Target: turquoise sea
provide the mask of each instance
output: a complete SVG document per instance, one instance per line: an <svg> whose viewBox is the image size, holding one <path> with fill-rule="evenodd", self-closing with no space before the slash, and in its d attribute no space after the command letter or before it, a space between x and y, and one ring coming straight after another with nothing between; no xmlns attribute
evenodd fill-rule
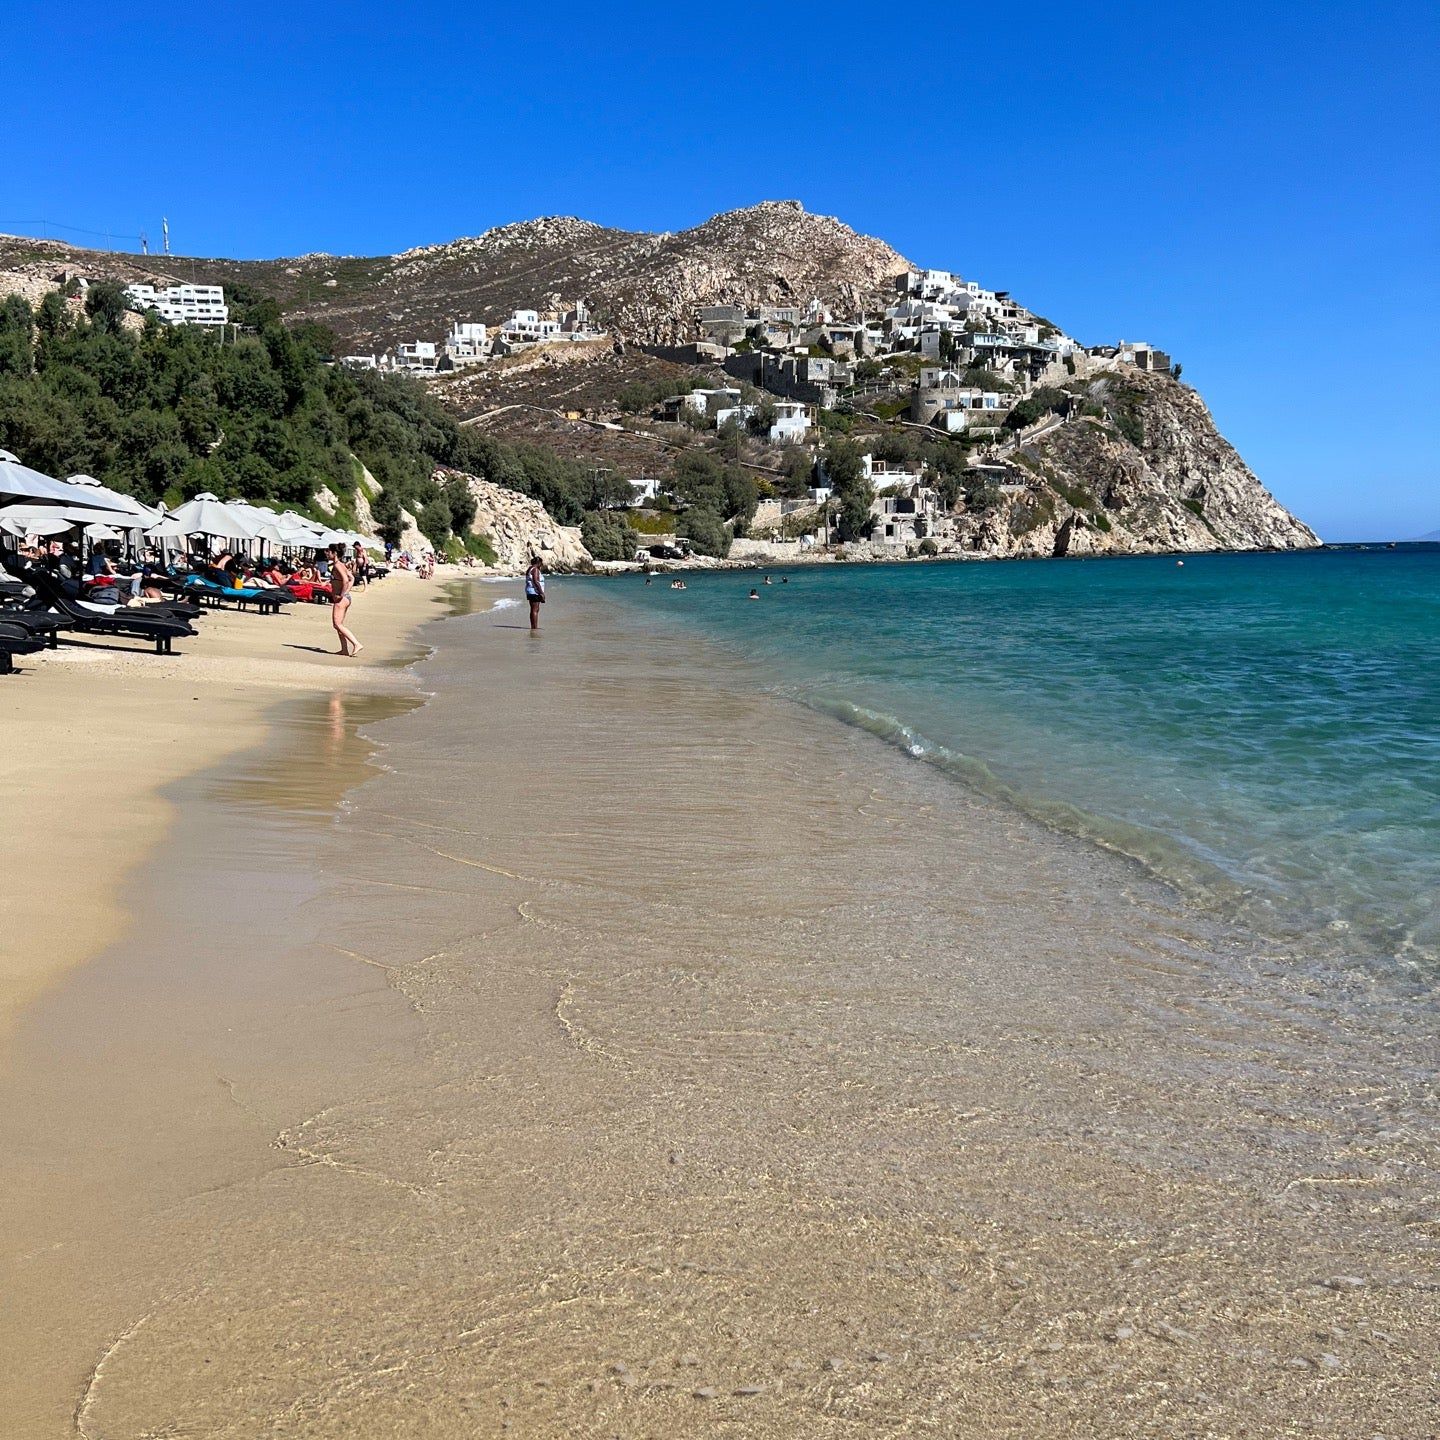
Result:
<svg viewBox="0 0 1440 1440"><path fill-rule="evenodd" d="M1046 822L1131 856L1225 918L1243 922L1291 953L1378 961L1434 973L1440 945L1440 545L1297 553L1016 562L801 567L761 576L734 572L689 575L683 593L636 577L598 583L671 639L699 636L753 660L765 684L801 703L869 731L936 769L936 784L978 785Z"/></svg>

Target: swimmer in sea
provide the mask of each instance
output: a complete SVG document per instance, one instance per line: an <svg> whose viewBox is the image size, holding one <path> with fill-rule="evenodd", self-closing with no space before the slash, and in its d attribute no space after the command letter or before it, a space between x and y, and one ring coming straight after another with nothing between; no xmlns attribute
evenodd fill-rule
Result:
<svg viewBox="0 0 1440 1440"><path fill-rule="evenodd" d="M760 597L757 589L753 588L749 591L748 599L753 600L758 600Z"/></svg>

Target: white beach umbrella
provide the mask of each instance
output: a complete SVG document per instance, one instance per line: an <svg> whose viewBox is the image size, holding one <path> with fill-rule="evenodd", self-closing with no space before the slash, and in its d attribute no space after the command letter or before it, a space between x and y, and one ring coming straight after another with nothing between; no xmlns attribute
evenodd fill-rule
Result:
<svg viewBox="0 0 1440 1440"><path fill-rule="evenodd" d="M93 523L86 526L84 533L87 538L93 541L103 541L118 540L122 538L122 532L107 524L99 523Z"/></svg>
<svg viewBox="0 0 1440 1440"><path fill-rule="evenodd" d="M35 503L4 505L0 502L0 517L4 518L11 533L54 534L73 527L91 524L124 524L124 517L116 512L84 505L59 503L53 504Z"/></svg>
<svg viewBox="0 0 1440 1440"><path fill-rule="evenodd" d="M72 528L73 522L66 518L60 507L37 507L15 507L0 512L0 529L12 535L23 538L27 536L49 536L63 533Z"/></svg>
<svg viewBox="0 0 1440 1440"><path fill-rule="evenodd" d="M112 514L121 508L98 497L94 498L84 488L53 479L20 463L17 457L7 451L0 450L0 505L15 502L31 504L71 504L85 506Z"/></svg>
<svg viewBox="0 0 1440 1440"><path fill-rule="evenodd" d="M162 508L148 506L136 498L110 489L93 477L83 474L69 476L65 483L86 489L88 495L95 497L93 503L122 510L133 518L124 528L144 528L157 522L165 513Z"/></svg>
<svg viewBox="0 0 1440 1440"><path fill-rule="evenodd" d="M318 538L323 528L292 511L281 512L276 519L276 524L282 535L282 543L293 546L312 547L320 543Z"/></svg>
<svg viewBox="0 0 1440 1440"><path fill-rule="evenodd" d="M151 539L173 539L199 535L240 540L258 539L256 524L240 510L222 503L213 495L203 493L178 507L144 532Z"/></svg>

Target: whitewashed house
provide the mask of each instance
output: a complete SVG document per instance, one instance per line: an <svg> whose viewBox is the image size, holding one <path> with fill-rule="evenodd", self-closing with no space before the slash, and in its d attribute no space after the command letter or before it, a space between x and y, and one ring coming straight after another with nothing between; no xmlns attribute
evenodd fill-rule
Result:
<svg viewBox="0 0 1440 1440"><path fill-rule="evenodd" d="M501 338L509 345L538 343L556 337L562 329L559 320L544 318L534 309L517 309L500 327Z"/></svg>
<svg viewBox="0 0 1440 1440"><path fill-rule="evenodd" d="M152 285L135 283L126 287L125 293L130 306L141 313L154 309L167 324L191 324L209 326L223 326L229 322L229 310L225 301L223 287L218 286L187 284L175 285L159 290Z"/></svg>
<svg viewBox="0 0 1440 1440"><path fill-rule="evenodd" d="M439 367L436 342L416 341L399 344L396 348L396 368L414 373L433 373Z"/></svg>
<svg viewBox="0 0 1440 1440"><path fill-rule="evenodd" d="M775 419L770 428L769 439L772 444L802 441L810 426L810 421L807 408L803 403L781 400L775 403L774 409Z"/></svg>
<svg viewBox="0 0 1440 1440"><path fill-rule="evenodd" d="M723 429L732 419L744 427L752 417L758 413L758 409L755 405L742 404L719 409L714 412L714 417L717 429Z"/></svg>
<svg viewBox="0 0 1440 1440"><path fill-rule="evenodd" d="M454 366L472 364L484 360L488 351L488 328L484 323L456 321L453 325L445 343L445 355Z"/></svg>

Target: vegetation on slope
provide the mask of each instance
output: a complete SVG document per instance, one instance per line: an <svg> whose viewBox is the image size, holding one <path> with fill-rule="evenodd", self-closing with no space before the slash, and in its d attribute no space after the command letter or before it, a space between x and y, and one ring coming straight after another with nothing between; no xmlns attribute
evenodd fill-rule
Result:
<svg viewBox="0 0 1440 1440"><path fill-rule="evenodd" d="M539 499L561 523L576 523L601 503L591 471L545 450L496 442L463 429L421 385L404 377L355 371L328 363L334 338L320 325L285 326L274 303L238 289L230 297L237 325L221 333L147 319L140 329L125 321L125 300L118 286L98 282L89 289L82 317L55 291L35 309L17 295L0 300L0 445L49 475L86 473L149 502L175 502L199 492L306 507L323 486L340 499L342 517L352 515L360 461L384 487L372 508L381 533L398 536L401 506L417 516L421 528L437 547L472 521L476 506L463 484L435 481L437 466L474 474Z"/></svg>

